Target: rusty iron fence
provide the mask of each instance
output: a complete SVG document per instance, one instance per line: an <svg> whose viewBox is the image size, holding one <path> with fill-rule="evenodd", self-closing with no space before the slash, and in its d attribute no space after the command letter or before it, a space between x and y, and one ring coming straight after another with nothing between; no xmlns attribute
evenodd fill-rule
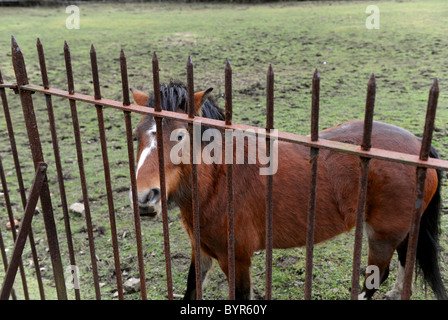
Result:
<svg viewBox="0 0 448 320"><path fill-rule="evenodd" d="M64 52L68 89L63 90L50 87L42 42L36 41L43 86L29 84L23 55L16 41L12 37L12 62L17 82L4 82L0 71L0 92L24 213L18 234L11 228L15 244L9 264L0 232L0 248L6 273L0 295L0 299L16 298L13 285L16 274L20 270L25 299L29 299L22 257L23 248L27 238L31 248L41 300L45 297L32 228L32 220L37 201L40 197L56 291L58 299L68 299L60 248L46 172L47 166L44 160L32 94L39 93L45 95L64 221L66 240L71 265L76 266L62 167L62 155L60 154L52 101L52 97L61 97L69 101L70 106L87 228L92 273L96 299L101 299L100 287L92 226L77 107L77 101L96 106L108 206L118 297L123 300L123 285L118 246L116 222L103 112L104 107L122 111L125 121L130 180L133 199L133 209L142 300L147 298L141 228L136 189L135 163L131 114L150 115L156 118L165 259L168 300L174 298L171 268L171 260L165 177L163 162L164 147L162 137L162 119L175 119L186 123L191 127L198 118L203 125L219 129L247 130L257 128L232 122L232 69L228 59L225 65L225 121L196 117L194 113L194 86L193 63L189 56L187 62L188 113L183 114L161 110L160 98L159 67L155 52L152 61L155 109L131 104L130 100L126 60L123 50L120 55L120 61L123 101L116 101L103 98L101 94L96 53L92 44L90 55L94 96L87 95L75 92L69 45L65 43ZM361 146L320 139L318 132L320 78L317 69L312 78L311 132L310 136L281 132L272 137L274 109L274 69L269 65L266 83L266 133L256 133L268 139L275 139L310 147L310 167L311 175L306 250L305 299L312 299L312 282L317 170L320 149L328 149L360 157L360 173L356 229L354 243L351 289L351 299L358 299L363 230L369 166L371 158L395 162L416 167L416 200L422 200L427 168L448 170L448 161L429 157L439 91L436 79L430 90L420 155L412 155L372 148L370 143L375 99L376 84L374 75L368 80L363 138ZM35 169L35 178L28 196L25 191L6 92L9 88L19 95ZM235 269L233 164L226 164L227 198L226 212L228 221L229 299L235 299ZM273 202L273 175L266 175L266 244L265 299L272 299ZM199 216L197 168L192 160L191 182L192 186L194 239L195 245L197 298L202 299ZM415 261L422 201L416 201L409 241L406 261ZM410 299L414 263L406 263L402 299ZM3 166L0 158L0 173L5 203L10 223L14 223ZM74 287L75 299L80 299L80 290Z"/></svg>

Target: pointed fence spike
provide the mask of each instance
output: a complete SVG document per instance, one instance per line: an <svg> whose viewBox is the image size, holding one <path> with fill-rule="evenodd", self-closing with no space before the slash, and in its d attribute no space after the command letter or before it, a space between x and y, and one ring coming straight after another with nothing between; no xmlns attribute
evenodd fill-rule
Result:
<svg viewBox="0 0 448 320"><path fill-rule="evenodd" d="M12 34L11 37L11 44L13 49L17 49L20 50L19 46L18 45L16 40Z"/></svg>
<svg viewBox="0 0 448 320"><path fill-rule="evenodd" d="M376 81L373 72L367 84L367 91L365 111L364 128L363 137L362 141L361 148L366 151L370 150L371 146L371 137L373 125L374 107L375 103L376 87Z"/></svg>
<svg viewBox="0 0 448 320"><path fill-rule="evenodd" d="M438 80L439 79L435 78L432 85L430 90L433 92L439 92Z"/></svg>
<svg viewBox="0 0 448 320"><path fill-rule="evenodd" d="M127 69L127 63L125 54L123 49L121 49L120 56L120 66L122 82L123 100L123 105L128 106L132 103L130 103L130 98L129 91L133 92L132 91L132 87L130 90L129 87Z"/></svg>
<svg viewBox="0 0 448 320"><path fill-rule="evenodd" d="M98 65L97 62L96 52L93 43L91 46L90 56L91 58L91 65L92 77L94 89L94 96L97 100L101 99L101 93L99 81Z"/></svg>
<svg viewBox="0 0 448 320"><path fill-rule="evenodd" d="M191 56L188 56L187 63L187 82L188 102L188 115L190 118L194 118L195 114L194 105L194 81L193 70L194 66L192 61Z"/></svg>
<svg viewBox="0 0 448 320"><path fill-rule="evenodd" d="M13 66L16 76L16 80L18 85L27 85L28 83L28 78L24 60L23 55L19 46L14 36L11 36L11 44L12 54Z"/></svg>
<svg viewBox="0 0 448 320"><path fill-rule="evenodd" d="M155 111L159 111L158 112L162 111L161 103L160 90L159 69L158 59L156 54L154 51L152 61L153 74L153 78L154 98L154 105Z"/></svg>
<svg viewBox="0 0 448 320"><path fill-rule="evenodd" d="M435 78L429 92L425 122L424 132L422 138L422 143L420 153L420 160L426 160L429 158L430 148L431 150L432 139L435 123L435 119L438 100L439 94L438 80L439 79Z"/></svg>
<svg viewBox="0 0 448 320"><path fill-rule="evenodd" d="M266 113L267 111L266 127L267 131L269 131L274 128L274 122L273 118L274 108L274 72L271 64L270 63L267 73L266 94Z"/></svg>
<svg viewBox="0 0 448 320"><path fill-rule="evenodd" d="M49 89L49 83L46 65L44 53L43 46L39 38L37 38L37 48L39 61L41 74L42 78L42 82L45 89Z"/></svg>
<svg viewBox="0 0 448 320"><path fill-rule="evenodd" d="M319 112L320 90L320 77L318 69L316 67L312 80L312 89L311 122L311 140L313 141L317 141L318 139L318 130Z"/></svg>
<svg viewBox="0 0 448 320"><path fill-rule="evenodd" d="M232 121L232 112L233 114L232 108L233 110L232 103L232 70L229 59L227 57L226 61L225 72L225 122L227 125L231 125Z"/></svg>
<svg viewBox="0 0 448 320"><path fill-rule="evenodd" d="M66 41L64 41L64 55L66 68L66 72L67 78L68 88L69 94L74 94L74 86L73 73L71 63L71 59L70 50L68 45Z"/></svg>
<svg viewBox="0 0 448 320"><path fill-rule="evenodd" d="M232 69L231 66L230 60L227 58L226 59L226 67L224 68L228 69Z"/></svg>

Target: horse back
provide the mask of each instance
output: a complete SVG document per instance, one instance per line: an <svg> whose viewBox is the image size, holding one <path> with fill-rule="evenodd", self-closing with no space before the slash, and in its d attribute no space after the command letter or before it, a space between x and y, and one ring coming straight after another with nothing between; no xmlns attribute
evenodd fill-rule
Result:
<svg viewBox="0 0 448 320"><path fill-rule="evenodd" d="M366 206L366 223L380 231L376 234L401 234L405 236L408 231L414 206L414 196L416 181L416 167L388 161L371 159L368 178L368 190ZM347 230L355 226L359 177L359 157L331 151L323 151L322 158L328 170L330 180L335 191L335 195L339 210L344 217ZM374 121L372 131L371 147L415 155L419 154L421 143L417 137L408 131L396 126ZM320 138L358 145L361 145L364 121L356 120L347 122L335 127L322 131ZM426 208L435 192L438 183L436 171L430 168L427 173L424 200Z"/></svg>

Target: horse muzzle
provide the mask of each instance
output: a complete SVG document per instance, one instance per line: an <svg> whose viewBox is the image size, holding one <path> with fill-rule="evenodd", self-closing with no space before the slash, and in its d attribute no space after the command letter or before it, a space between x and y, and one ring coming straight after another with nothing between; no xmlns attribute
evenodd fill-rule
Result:
<svg viewBox="0 0 448 320"><path fill-rule="evenodd" d="M155 218L161 210L161 192L158 187L154 187L148 190L138 193L138 199L139 213L141 217L147 217L151 219Z"/></svg>
<svg viewBox="0 0 448 320"><path fill-rule="evenodd" d="M159 210L157 205L153 206L140 206L139 204L139 215L142 217L146 217L150 219L155 219L158 214L160 210Z"/></svg>

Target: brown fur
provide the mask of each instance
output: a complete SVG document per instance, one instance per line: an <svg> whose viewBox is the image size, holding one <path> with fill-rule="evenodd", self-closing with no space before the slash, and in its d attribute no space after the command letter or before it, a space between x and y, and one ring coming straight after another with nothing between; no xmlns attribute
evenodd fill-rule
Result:
<svg viewBox="0 0 448 320"><path fill-rule="evenodd" d="M378 160L371 160L368 181L368 193L366 205L366 221L369 244L368 265L378 265L382 277L387 276L389 263L394 251L405 239L409 231L413 212L416 171L415 167ZM287 248L305 246L306 238L310 173L309 148L279 141L278 170L273 178L274 206L273 229L274 248ZM359 176L359 157L322 149L319 156L318 167L315 236L315 243L323 242L355 227ZM236 289L239 298L250 298L250 265L254 252L265 248L266 177L259 174L260 164L237 164L233 165L235 229ZM215 164L211 165L199 164L198 168L201 248L202 253L217 260L224 273L228 275L226 192L226 173L224 165ZM169 151L176 142L169 141L169 132L186 124L170 121L164 127L165 164L167 196L179 206L183 223L192 240L193 226L190 178L191 166L187 164L173 165L169 159ZM372 136L372 147L412 154L419 154L420 142L414 135L400 128L374 121ZM320 138L360 145L362 136L363 121L350 121L333 128L322 131ZM139 190L159 186L157 153L153 154L137 180ZM436 190L438 183L435 170L428 168L424 199L424 209L428 205ZM189 279L187 291L189 298L194 290L194 281Z"/></svg>

